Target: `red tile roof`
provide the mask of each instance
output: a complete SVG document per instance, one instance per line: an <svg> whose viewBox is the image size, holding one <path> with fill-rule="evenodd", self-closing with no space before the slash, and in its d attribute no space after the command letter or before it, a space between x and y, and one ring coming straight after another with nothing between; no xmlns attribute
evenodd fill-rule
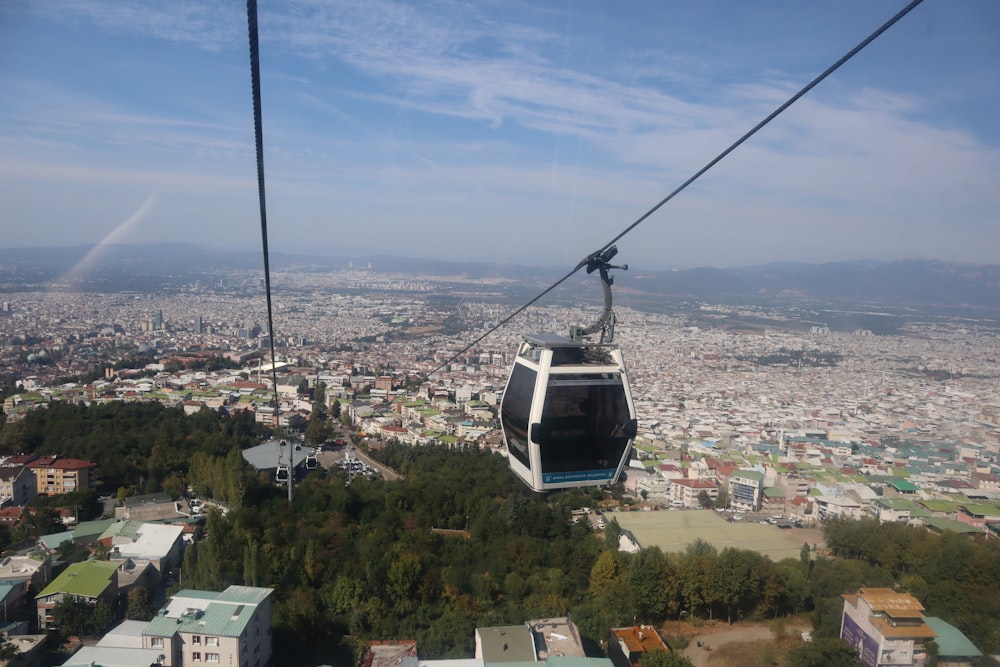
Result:
<svg viewBox="0 0 1000 667"><path fill-rule="evenodd" d="M77 470L87 468L96 468L98 464L91 462L73 458L60 458L56 456L40 457L24 465L31 469L41 468L50 468L62 470Z"/></svg>

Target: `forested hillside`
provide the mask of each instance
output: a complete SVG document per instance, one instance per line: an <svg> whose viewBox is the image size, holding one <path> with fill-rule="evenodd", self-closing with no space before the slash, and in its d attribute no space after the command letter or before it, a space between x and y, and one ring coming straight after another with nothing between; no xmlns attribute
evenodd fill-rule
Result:
<svg viewBox="0 0 1000 667"><path fill-rule="evenodd" d="M376 455L404 476L397 483L313 472L296 487L294 504L289 506L285 493L243 466L238 449L254 442L254 424L205 412L192 417L153 406L125 405L86 408L56 407L33 412L23 424L5 426L0 435L3 452L32 451L62 454L95 460L107 485L143 492L182 489L190 482L208 495L222 496L232 508L225 517L210 511L203 541L185 552L182 586L219 590L231 583L275 587L276 662L307 649L326 656L364 639L416 638L422 657L471 656L476 626L520 623L529 618L571 614L595 654L608 628L635 622L657 624L679 617L728 620L769 619L791 614L812 615L818 637L838 634L842 595L863 586L889 586L917 594L928 610L960 627L986 654L1000 650L1000 541L977 543L955 534L936 536L922 529L863 522L834 522L827 527L830 558L804 547L800 557L776 563L754 552L695 543L680 555L649 548L631 556L612 549L620 529L613 521L602 535L571 521L571 510L605 497L597 490L540 496L526 490L497 455L480 451L391 445Z"/></svg>
<svg viewBox="0 0 1000 667"><path fill-rule="evenodd" d="M121 488L131 496L165 490L177 496L185 490L195 455L217 457L258 443L264 430L243 412L229 417L206 409L190 416L178 408L166 408L157 403L127 403L113 402L88 406L55 401L48 404L46 408L33 410L22 421L0 425L0 455L25 454L56 455L86 460L98 464L99 492L113 495Z"/></svg>

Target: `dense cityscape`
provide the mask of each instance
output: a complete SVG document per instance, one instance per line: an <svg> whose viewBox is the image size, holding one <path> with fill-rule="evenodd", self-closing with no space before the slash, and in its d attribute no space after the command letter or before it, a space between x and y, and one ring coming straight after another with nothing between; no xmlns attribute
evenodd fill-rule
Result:
<svg viewBox="0 0 1000 667"><path fill-rule="evenodd" d="M617 306L616 343L624 349L639 419L633 459L627 471L620 500L593 514L582 509L573 514L599 533L612 521L626 553L655 545L682 552L694 533L661 544L621 509L717 510L730 523L763 523L808 545L818 532L804 532L840 519L868 519L990 539L1000 533L1000 406L994 390L1000 377L1000 336L988 322L912 316L889 335L862 328L836 330L816 320L802 305L700 303L652 313L636 304ZM85 293L55 285L44 291L8 291L0 304L0 369L4 378L4 413L8 425L52 404L158 403L193 415L203 411L245 416L283 432L302 431L321 408L340 416L343 431L326 430L313 452L324 450L322 439L350 434L361 455L390 443L470 447L506 455L496 412L517 343L525 332L557 332L594 319L598 306L538 305L467 350L462 349L511 312L510 279L400 275L353 268L325 273L282 272L274 275L276 363L272 366L261 283L252 272L232 272L161 292ZM238 586L221 593L217 605L252 599L255 613L270 614L268 589ZM245 451L246 463L273 476L280 457ZM100 486L101 471L79 461L74 486ZM8 458L4 465L46 470L62 452L48 452L52 459ZM137 519L144 514L120 493L116 518ZM39 623L53 623L51 596L40 595ZM868 598L875 604L882 589L862 589L845 618ZM189 500L182 513L187 520L199 520L201 500ZM51 470L38 481L40 494L54 492ZM795 546L770 552L775 558L798 554ZM412 648L394 646L386 661Z"/></svg>
<svg viewBox="0 0 1000 667"><path fill-rule="evenodd" d="M774 307L700 304L697 324L685 314L659 314L618 307L617 343L624 349L640 417L639 443L664 447L709 443L738 451L763 442L808 438L863 446L899 440L966 447L963 459L976 458L987 474L1000 446L1000 406L993 391L1000 373L1000 338L995 330L972 322L911 321L899 335L873 335L870 330L833 331L823 326L804 327L787 314L768 313L772 328L706 327L705 315L751 320ZM455 293L469 286L469 278L391 276L352 270L332 274L276 275L275 331L284 401L279 412L285 417L310 410L287 387L302 380L330 386L329 398L377 407L399 397L447 393L451 407L460 407L473 396L492 410L503 387L511 358L523 333L563 332L572 324L592 321L599 309L536 306L452 361L451 356L513 309L505 302L490 302L488 288ZM268 354L265 312L257 280L239 275L171 294L85 294L55 291L5 294L0 321L3 344L0 371L24 392L7 397L8 420L38 399L85 398L154 399L217 408L235 399L224 387L242 376L267 384L269 372L261 374L260 358ZM974 471L933 461L909 471L925 481L976 481ZM127 359L149 360L143 367L122 369L90 382L55 381L83 377ZM189 368L215 358L227 361L227 368L210 371ZM431 382L418 389L408 384L432 371ZM377 433L381 422L372 420L368 430ZM193 381L203 389L192 396ZM443 430L454 435L454 423Z"/></svg>

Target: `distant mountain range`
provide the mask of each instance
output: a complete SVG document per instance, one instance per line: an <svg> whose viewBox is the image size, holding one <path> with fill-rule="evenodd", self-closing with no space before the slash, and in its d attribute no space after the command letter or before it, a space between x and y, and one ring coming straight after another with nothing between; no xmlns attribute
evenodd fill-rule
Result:
<svg viewBox="0 0 1000 667"><path fill-rule="evenodd" d="M969 265L930 260L858 261L811 264L787 262L740 268L701 268L667 271L646 271L640 267L614 272L616 297L644 299L747 301L800 299L956 306L964 305L1000 309L1000 265ZM137 280L149 286L179 284L210 272L262 269L261 252L222 251L192 244L158 244L81 247L0 249L0 286L5 292L73 276L95 289L99 285L127 281L133 290ZM550 269L471 262L461 263L389 256L327 257L271 252L271 270L324 271L371 267L374 272L445 275L465 275L472 278L501 277L528 284L552 284L572 267ZM580 272L581 279L567 282L569 290L589 289L595 279Z"/></svg>
<svg viewBox="0 0 1000 667"><path fill-rule="evenodd" d="M701 268L680 271L647 273L630 277L628 284L640 286L643 292L697 298L719 297L809 299L935 305L967 305L1000 308L1000 265L968 265L929 260L907 260L890 262L872 261L837 262L821 264L777 263L760 266L727 269Z"/></svg>

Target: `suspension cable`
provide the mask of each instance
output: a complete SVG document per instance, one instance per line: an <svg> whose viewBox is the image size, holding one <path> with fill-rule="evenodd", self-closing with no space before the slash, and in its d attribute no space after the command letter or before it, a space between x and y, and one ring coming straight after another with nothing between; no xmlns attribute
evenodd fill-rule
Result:
<svg viewBox="0 0 1000 667"><path fill-rule="evenodd" d="M853 57L920 4L924 0L912 0L911 2L797 92L680 185L596 251L583 258L574 268L540 293L439 365L426 373L419 376L412 383L419 384L466 352L509 322L518 315L555 289L595 259L684 190L802 97Z"/></svg>
<svg viewBox="0 0 1000 667"><path fill-rule="evenodd" d="M272 301L270 278L265 189L262 124L257 14L256 0L247 0L247 7L253 107L254 120L259 211L262 243L269 344L272 361L271 366L275 408L277 412L278 401Z"/></svg>
<svg viewBox="0 0 1000 667"><path fill-rule="evenodd" d="M280 428L280 406L277 385L275 342L270 274L266 211L262 124L257 9L256 0L247 0L247 13L255 137L257 176L265 287L269 346L270 350L275 426ZM293 497L294 454L289 446L290 459L288 470L289 477L287 481L289 503ZM279 466L281 453L279 445Z"/></svg>

